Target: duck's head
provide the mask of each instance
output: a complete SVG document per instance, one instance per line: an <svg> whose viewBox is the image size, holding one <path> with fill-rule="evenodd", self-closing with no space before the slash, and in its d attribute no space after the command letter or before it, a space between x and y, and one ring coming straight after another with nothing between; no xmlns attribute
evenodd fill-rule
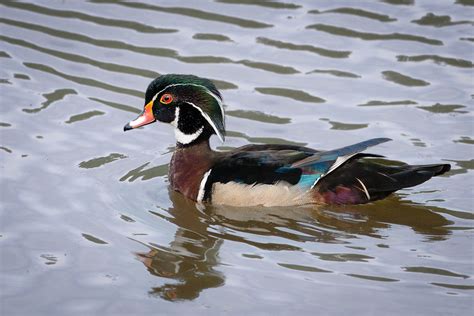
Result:
<svg viewBox="0 0 474 316"><path fill-rule="evenodd" d="M150 83L146 91L144 111L135 119L124 126L124 131L140 127L158 121L169 123L174 126L176 139L179 145L188 145L199 140L208 140L212 134L216 134L222 142L224 140L225 130L224 111L221 95L215 86L210 80L191 75L171 74L167 74L157 78Z"/></svg>

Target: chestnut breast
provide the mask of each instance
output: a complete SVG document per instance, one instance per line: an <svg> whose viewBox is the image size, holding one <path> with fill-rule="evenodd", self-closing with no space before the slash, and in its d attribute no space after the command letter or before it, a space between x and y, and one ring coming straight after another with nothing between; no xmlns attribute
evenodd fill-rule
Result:
<svg viewBox="0 0 474 316"><path fill-rule="evenodd" d="M188 198L193 200L197 200L200 185L203 177L206 172L211 169L214 161L214 154L207 143L206 141L201 143L187 147L178 147L173 155L170 163L169 176L170 184L172 189L180 192Z"/></svg>

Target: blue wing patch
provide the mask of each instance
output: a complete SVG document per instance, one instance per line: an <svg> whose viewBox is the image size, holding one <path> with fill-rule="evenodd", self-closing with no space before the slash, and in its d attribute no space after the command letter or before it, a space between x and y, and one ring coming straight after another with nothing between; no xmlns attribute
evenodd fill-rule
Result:
<svg viewBox="0 0 474 316"><path fill-rule="evenodd" d="M302 170L302 174L298 183L296 184L306 189L310 189L323 177L345 163L349 159L356 154L360 153L368 148L392 140L388 138L375 138L362 142L333 150L321 152L296 162L289 167L280 168L282 173L288 170L286 169L298 168Z"/></svg>

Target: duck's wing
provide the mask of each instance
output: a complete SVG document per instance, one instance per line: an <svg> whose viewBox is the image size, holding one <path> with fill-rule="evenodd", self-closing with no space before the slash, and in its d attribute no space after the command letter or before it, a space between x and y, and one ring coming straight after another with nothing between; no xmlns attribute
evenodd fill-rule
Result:
<svg viewBox="0 0 474 316"><path fill-rule="evenodd" d="M318 182L321 179L335 170L340 167L356 155L363 156L381 157L382 156L371 154L359 154L368 148L392 140L388 138L376 138L332 150L319 152L291 164L290 168L298 168L302 170L302 175L297 185L307 188L313 188Z"/></svg>
<svg viewBox="0 0 474 316"><path fill-rule="evenodd" d="M226 153L221 153L216 159L212 167L208 172L201 186L204 200L209 199L213 183L224 183L233 182L250 185L263 184L273 184L284 181L292 185L297 185L304 190L309 190L324 176L345 163L348 159L369 147L388 141L390 139L373 139L368 141L329 151L318 151L305 147L289 145L248 145Z"/></svg>
<svg viewBox="0 0 474 316"><path fill-rule="evenodd" d="M317 151L309 148L290 145L248 145L229 152L220 153L213 165L207 181L209 185L215 182L226 183L231 181L244 184L272 184L281 181L285 181L291 184L295 184L298 182L302 172L300 168L292 168L290 164L314 155Z"/></svg>

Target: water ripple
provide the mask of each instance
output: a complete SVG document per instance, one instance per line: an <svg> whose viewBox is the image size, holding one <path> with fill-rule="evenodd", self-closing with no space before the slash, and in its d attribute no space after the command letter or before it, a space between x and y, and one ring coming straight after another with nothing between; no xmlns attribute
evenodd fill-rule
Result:
<svg viewBox="0 0 474 316"><path fill-rule="evenodd" d="M222 42L233 42L233 40L228 37L224 35L219 34L207 33L197 33L192 36L193 39L202 40L206 40Z"/></svg>
<svg viewBox="0 0 474 316"><path fill-rule="evenodd" d="M145 169L151 162L148 162L128 172L118 180L122 182L125 181L132 182L140 178L144 181L152 179L156 177L160 177L164 176L168 174L168 164L165 164Z"/></svg>
<svg viewBox="0 0 474 316"><path fill-rule="evenodd" d="M462 114L469 113L469 111L461 110L459 110L467 107L463 105L453 104L444 104L436 103L436 104L429 106L418 106L418 108L434 113L460 113Z"/></svg>
<svg viewBox="0 0 474 316"><path fill-rule="evenodd" d="M366 128L370 125L368 124L361 124L347 123L332 121L326 118L322 118L319 120L326 121L330 124L331 124L331 129L336 130L354 130Z"/></svg>
<svg viewBox="0 0 474 316"><path fill-rule="evenodd" d="M1 5L29 11L45 15L65 18L76 19L94 23L100 25L130 29L144 33L174 33L179 31L176 29L156 28L145 24L138 23L134 21L130 21L106 18L104 17L90 15L77 11L61 10L53 9L29 3L17 2L2 2Z"/></svg>
<svg viewBox="0 0 474 316"><path fill-rule="evenodd" d="M436 15L433 13L428 13L420 19L411 21L411 22L419 25L428 26L439 27L437 28L457 25L466 24L474 25L474 22L465 20L461 21L451 21L451 17L447 15L441 16Z"/></svg>
<svg viewBox="0 0 474 316"><path fill-rule="evenodd" d="M306 73L307 74L319 73L320 74L327 74L332 75L337 77L354 78L361 78L361 76L350 72L343 71L331 69L316 69Z"/></svg>
<svg viewBox="0 0 474 316"><path fill-rule="evenodd" d="M296 9L301 8L301 6L296 4L285 2L284 2L261 0L215 0L215 2L230 4L249 5L258 6L275 9Z"/></svg>
<svg viewBox="0 0 474 316"><path fill-rule="evenodd" d="M285 88L267 87L256 87L255 90L263 94L265 94L284 97L303 102L319 103L323 103L326 101L320 97L314 96L304 91Z"/></svg>
<svg viewBox="0 0 474 316"><path fill-rule="evenodd" d="M404 105L414 105L418 104L417 102L410 100L404 100L390 101L372 100L362 104L357 105L360 106L385 106Z"/></svg>
<svg viewBox="0 0 474 316"><path fill-rule="evenodd" d="M273 115L268 114L258 111L232 110L234 111L226 111L226 115L230 116L235 117L253 120L267 123L278 124L287 124L291 122L291 118L284 118Z"/></svg>
<svg viewBox="0 0 474 316"><path fill-rule="evenodd" d="M266 28L273 27L273 25L251 20L209 12L187 7L168 7L160 6L138 2L125 2L113 0L90 0L94 3L107 3L129 7L135 9L141 9L179 15L200 19L236 25L245 28Z"/></svg>
<svg viewBox="0 0 474 316"><path fill-rule="evenodd" d="M463 68L474 68L473 62L464 59L444 57L436 55L415 55L411 56L403 55L398 55L397 60L401 62L416 62L431 61L437 64L442 65L446 65Z"/></svg>
<svg viewBox="0 0 474 316"><path fill-rule="evenodd" d="M77 93L75 90L71 89L58 89L50 93L46 93L42 95L46 100L42 103L40 107L31 109L27 108L21 110L27 113L36 113L41 111L47 108L52 104L65 98L66 96L71 95L76 95Z"/></svg>
<svg viewBox="0 0 474 316"><path fill-rule="evenodd" d="M426 86L430 85L430 83L420 79L413 78L409 76L393 71L383 71L382 74L384 79L388 81L396 83L400 85L411 87L417 87Z"/></svg>
<svg viewBox="0 0 474 316"><path fill-rule="evenodd" d="M105 114L104 112L96 110L92 110L94 111L89 111L84 113L73 115L66 121L64 122L68 124L69 124L84 120L86 120L96 116L100 116Z"/></svg>
<svg viewBox="0 0 474 316"><path fill-rule="evenodd" d="M410 267L403 267L404 270L408 272L421 273L430 274L434 274L436 275L453 277L468 279L470 277L467 275L455 273L447 270L436 268L420 266L412 266Z"/></svg>
<svg viewBox="0 0 474 316"><path fill-rule="evenodd" d="M308 272L327 273L332 273L332 271L326 270L323 269L310 266L301 265L297 264L279 263L277 264L280 266L291 270L295 270L304 272Z"/></svg>
<svg viewBox="0 0 474 316"><path fill-rule="evenodd" d="M144 92L140 91L117 86L105 83L101 81L89 78L70 75L66 74L46 65L35 63L25 62L23 63L26 67L48 73L54 75L58 76L67 80L83 85L99 88L117 93L124 94L137 97L143 100L144 96Z"/></svg>
<svg viewBox="0 0 474 316"><path fill-rule="evenodd" d="M62 59L74 62L86 64L94 66L98 68L110 71L135 75L137 75L149 78L155 78L159 75L157 72L123 65L99 61L80 55L59 51L36 45L30 42L19 39L4 36L0 35L0 40L1 40L10 44L20 46L44 53Z"/></svg>
<svg viewBox="0 0 474 316"><path fill-rule="evenodd" d="M383 14L378 13L357 8L343 7L339 8L338 8L321 11L316 10L312 10L308 11L308 13L315 14L336 13L350 15L376 20L382 22L390 22L397 21L397 19L395 18L391 18L390 16Z"/></svg>
<svg viewBox="0 0 474 316"><path fill-rule="evenodd" d="M314 53L325 57L336 58L348 58L351 53L350 51L340 51L323 48L310 45L297 44L275 40L263 37L257 37L256 42L264 45L276 47L281 49L285 49L299 51L305 51Z"/></svg>
<svg viewBox="0 0 474 316"><path fill-rule="evenodd" d="M425 44L434 45L443 45L443 42L441 40L433 39L421 36L399 33L394 33L384 34L364 32L353 30L346 28L340 27L324 24L314 24L306 27L308 29L313 29L335 35L340 36L348 37L357 38L369 41L376 40L394 40L409 41L413 41Z"/></svg>
<svg viewBox="0 0 474 316"><path fill-rule="evenodd" d="M157 57L172 58L187 63L230 63L241 64L251 68L254 68L280 74L295 74L300 72L292 67L263 62L248 60L247 59L235 61L226 57L212 56L182 56L174 49L152 47L136 46L124 42L113 40L102 40L76 33L61 31L43 26L4 18L0 18L0 23L11 25L27 29L70 40L73 40L101 47L124 50ZM95 61L89 58L68 53L62 53L50 49L42 48L30 43L16 39L3 36L0 38L15 45L20 45L54 55L61 58L73 59L77 56L79 62L91 64L104 69L128 73L137 74L152 78L156 77L156 72L127 66ZM236 87L235 85L221 81L228 87Z"/></svg>
<svg viewBox="0 0 474 316"><path fill-rule="evenodd" d="M80 168L91 169L100 167L104 165L118 160L127 158L127 156L122 154L116 153L112 153L107 156L94 158L86 161L82 161L79 165Z"/></svg>
<svg viewBox="0 0 474 316"><path fill-rule="evenodd" d="M112 108L137 114L141 112L141 110L134 107L122 104L104 100L92 97L89 97L90 100L101 103L102 104L108 106Z"/></svg>

